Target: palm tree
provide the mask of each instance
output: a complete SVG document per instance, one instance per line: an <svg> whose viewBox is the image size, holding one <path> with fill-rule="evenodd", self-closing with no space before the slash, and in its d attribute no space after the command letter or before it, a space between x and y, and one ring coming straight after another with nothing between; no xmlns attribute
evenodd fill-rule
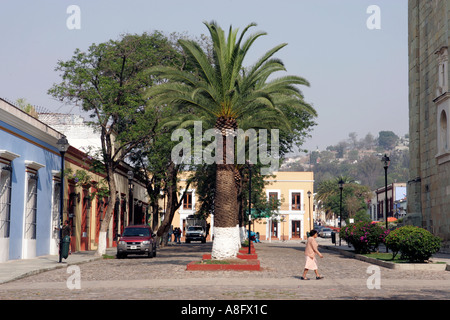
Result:
<svg viewBox="0 0 450 320"><path fill-rule="evenodd" d="M245 69L243 63L254 41L267 33L257 32L244 40L244 36L254 23L248 25L238 37L238 30L230 27L228 37L215 21L206 24L212 41L212 57L209 57L199 44L191 40L180 40L179 44L187 56L188 60L195 68L195 72L183 71L168 67L158 66L149 70L149 75L166 79L159 84L148 89L146 95L151 105L169 105L183 113L192 112L203 119L207 119L222 136L223 162L217 163L214 211L214 240L212 254L213 259L223 259L234 257L238 251L240 244L239 239L237 189L235 179L238 171L234 162L228 161L225 156L227 148L234 148L234 145L228 147L226 137L234 134L240 122L253 123L253 128L262 124L267 127L278 128L290 131L289 119L283 114L283 107L296 108L300 112L307 112L315 116L315 110L304 102L302 94L296 85L310 85L305 79L295 76L285 76L268 81L269 76L278 71L286 71L283 63L272 56L287 44L281 44L268 51L251 67Z"/></svg>

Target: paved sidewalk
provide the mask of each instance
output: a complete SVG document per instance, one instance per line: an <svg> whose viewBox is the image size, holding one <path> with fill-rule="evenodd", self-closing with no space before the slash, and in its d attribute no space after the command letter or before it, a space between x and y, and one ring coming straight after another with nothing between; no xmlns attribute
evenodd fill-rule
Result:
<svg viewBox="0 0 450 320"><path fill-rule="evenodd" d="M327 239L319 239L318 244L319 242L319 247L322 247L330 250L339 251L344 251L342 252L349 251L353 251L353 248L345 243L346 242L341 242L341 246L339 246L339 241L338 239L336 244L331 243L331 240L327 241ZM450 253L435 253L430 260L434 262L445 262L447 265L446 270L450 272ZM379 252L385 252L385 249L386 250L384 245L380 245L379 250Z"/></svg>
<svg viewBox="0 0 450 320"><path fill-rule="evenodd" d="M70 254L67 259L62 259L62 263L59 263L59 255L46 255L30 259L10 260L0 264L0 284L10 282L31 275L50 270L61 268L65 268L69 266L93 261L103 258L95 255L95 251L81 251ZM116 248L109 248L105 251L107 255L116 255Z"/></svg>

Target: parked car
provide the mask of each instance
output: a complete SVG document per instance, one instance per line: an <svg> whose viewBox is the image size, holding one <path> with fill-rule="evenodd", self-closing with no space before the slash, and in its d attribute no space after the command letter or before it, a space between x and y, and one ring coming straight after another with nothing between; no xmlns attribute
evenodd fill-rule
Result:
<svg viewBox="0 0 450 320"><path fill-rule="evenodd" d="M125 258L129 254L148 255L149 258L152 258L156 256L156 243L155 236L156 236L148 225L132 225L127 227L126 226L122 235L118 235L117 254L117 258Z"/></svg>
<svg viewBox="0 0 450 320"><path fill-rule="evenodd" d="M318 226L314 226L314 228L318 233L324 228L326 227L321 225L320 225Z"/></svg>
<svg viewBox="0 0 450 320"><path fill-rule="evenodd" d="M200 241L203 243L207 242L206 241L206 231L204 227L202 226L189 226L187 229L185 237L185 241L186 243L190 243L190 241Z"/></svg>
<svg viewBox="0 0 450 320"><path fill-rule="evenodd" d="M319 231L319 236L325 238L331 238L332 229L328 228L322 228L320 232Z"/></svg>

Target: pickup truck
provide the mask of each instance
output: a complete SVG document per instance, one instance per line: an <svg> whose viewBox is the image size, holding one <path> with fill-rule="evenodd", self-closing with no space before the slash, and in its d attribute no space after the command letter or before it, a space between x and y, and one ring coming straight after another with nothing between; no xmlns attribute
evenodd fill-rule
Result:
<svg viewBox="0 0 450 320"><path fill-rule="evenodd" d="M202 226L188 226L185 236L185 241L186 243L190 243L192 241L200 241L203 243L207 242L206 241L206 231L204 227Z"/></svg>

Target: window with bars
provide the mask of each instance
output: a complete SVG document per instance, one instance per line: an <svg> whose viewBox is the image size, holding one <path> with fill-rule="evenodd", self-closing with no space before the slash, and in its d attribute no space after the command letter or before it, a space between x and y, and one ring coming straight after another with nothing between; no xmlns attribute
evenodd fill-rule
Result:
<svg viewBox="0 0 450 320"><path fill-rule="evenodd" d="M25 230L25 239L36 239L36 229L37 207L37 187L38 177L37 172L29 170L27 173L27 188L26 199Z"/></svg>
<svg viewBox="0 0 450 320"><path fill-rule="evenodd" d="M12 183L11 185L12 167L8 164L0 163L0 238L9 238L10 234L10 225L11 203L11 193Z"/></svg>
<svg viewBox="0 0 450 320"><path fill-rule="evenodd" d="M60 182L61 184L59 177L54 177L53 188L52 210L52 230L54 230L52 237L55 239L59 237L59 233L57 230L58 226L59 228L60 218L60 186L61 188Z"/></svg>

